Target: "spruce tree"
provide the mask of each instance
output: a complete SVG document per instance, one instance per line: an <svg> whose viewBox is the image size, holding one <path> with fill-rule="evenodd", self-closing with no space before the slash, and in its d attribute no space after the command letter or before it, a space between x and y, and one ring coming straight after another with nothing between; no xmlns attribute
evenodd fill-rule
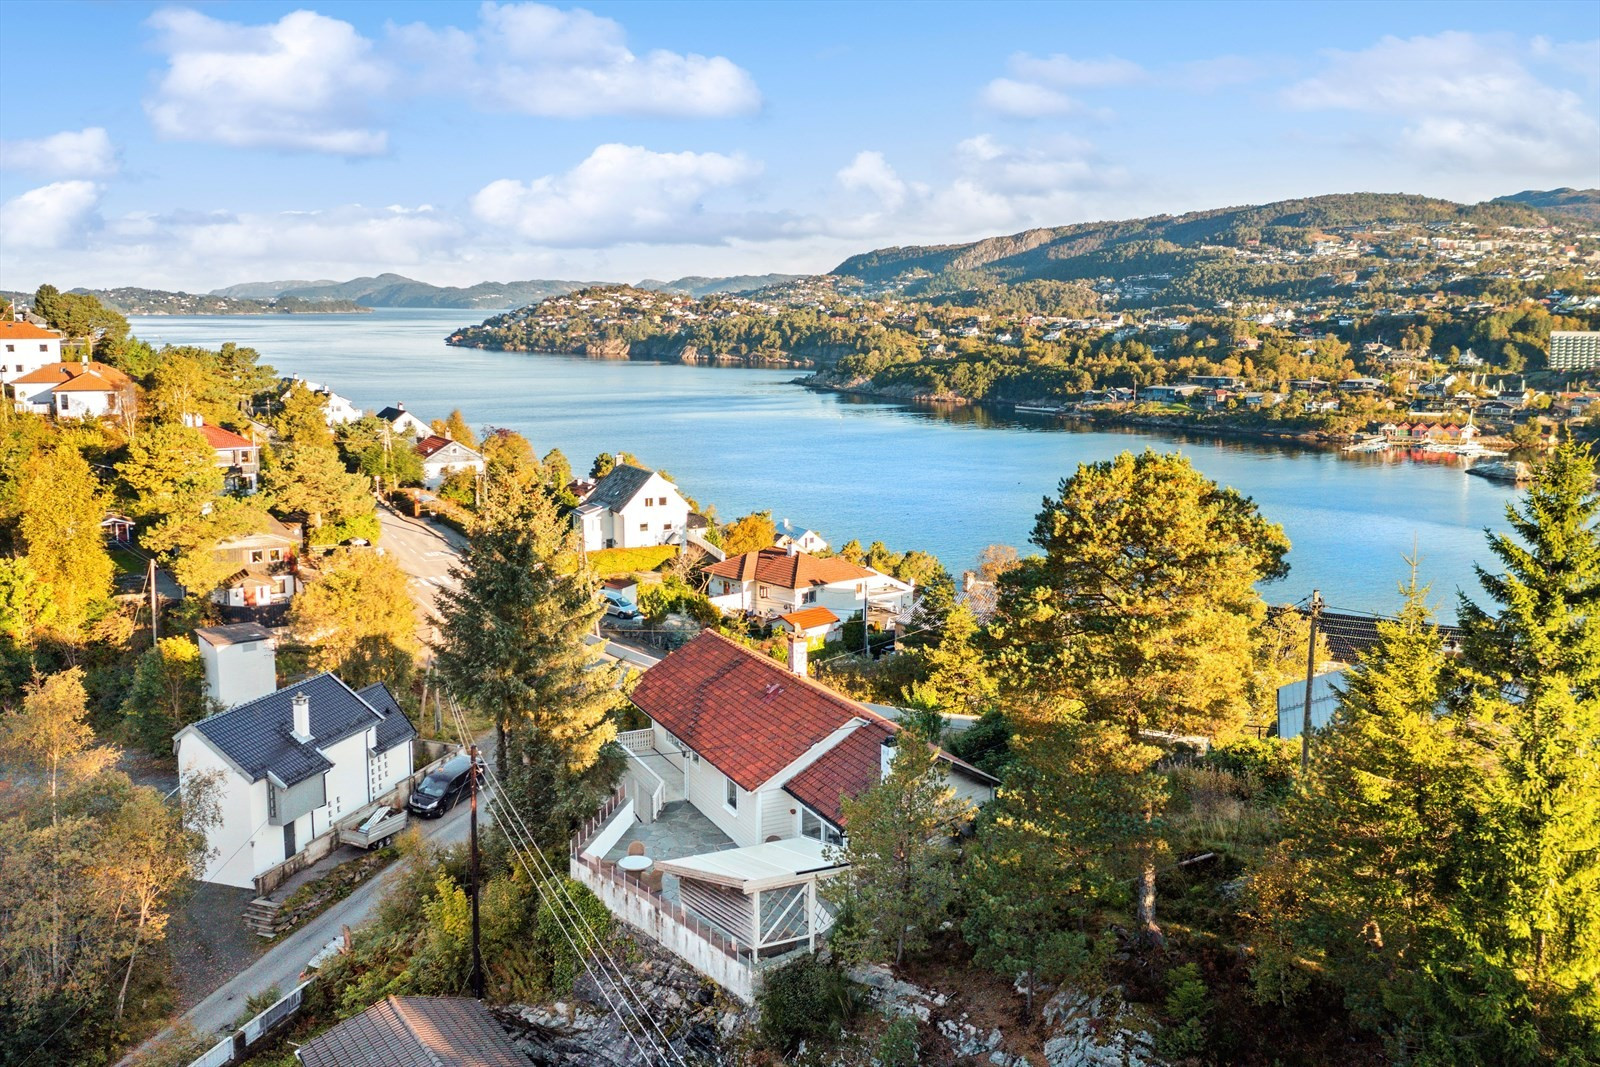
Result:
<svg viewBox="0 0 1600 1067"><path fill-rule="evenodd" d="M460 589L440 596L441 643L435 663L457 697L494 718L499 739L497 766L524 814L543 821L550 845L559 840L567 825L609 786L610 763L601 759L602 749L616 734L609 713L617 702L613 670L599 665L599 652L584 643L603 610L595 577L584 565L574 528L563 521L545 489L492 473L486 480L481 526L454 572Z"/></svg>

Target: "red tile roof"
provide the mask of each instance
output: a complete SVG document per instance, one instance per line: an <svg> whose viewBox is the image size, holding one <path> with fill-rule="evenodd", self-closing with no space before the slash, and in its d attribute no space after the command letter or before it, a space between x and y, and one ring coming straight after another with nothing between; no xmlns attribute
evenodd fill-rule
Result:
<svg viewBox="0 0 1600 1067"><path fill-rule="evenodd" d="M780 618L796 630L805 630L825 626L832 626L840 621L839 617L826 607L814 606L780 616Z"/></svg>
<svg viewBox="0 0 1600 1067"><path fill-rule="evenodd" d="M11 320L0 321L0 339L13 339L61 340L64 336L59 332L42 328L26 322Z"/></svg>
<svg viewBox="0 0 1600 1067"><path fill-rule="evenodd" d="M843 829L842 798L855 796L881 781L881 749L883 740L893 734L898 727L884 720L874 720L854 730L820 758L788 781L785 790L837 827Z"/></svg>
<svg viewBox="0 0 1600 1067"><path fill-rule="evenodd" d="M790 554L784 549L773 547L729 558L707 569L710 575L741 581L753 580L786 589L800 589L840 582L856 581L873 576L875 572L837 557L817 557L801 552Z"/></svg>
<svg viewBox="0 0 1600 1067"><path fill-rule="evenodd" d="M827 735L856 718L885 722L870 710L810 680L795 675L775 661L707 630L643 674L631 697L634 704L695 752L747 790L757 789Z"/></svg>
<svg viewBox="0 0 1600 1067"><path fill-rule="evenodd" d="M208 443L214 450L231 449L254 447L254 442L237 434L220 427L202 423L197 428L206 439Z"/></svg>
<svg viewBox="0 0 1600 1067"><path fill-rule="evenodd" d="M131 385L132 381L127 375L118 369L102 363L73 361L48 364L15 379L13 384L38 385L49 385L60 391L109 391Z"/></svg>

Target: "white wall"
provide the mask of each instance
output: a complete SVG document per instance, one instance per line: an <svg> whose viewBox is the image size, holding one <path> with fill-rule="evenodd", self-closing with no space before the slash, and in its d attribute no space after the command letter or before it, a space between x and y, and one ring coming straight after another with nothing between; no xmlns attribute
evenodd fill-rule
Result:
<svg viewBox="0 0 1600 1067"><path fill-rule="evenodd" d="M216 646L200 636L199 644L205 675L207 696L218 702L226 709L274 692L277 687L275 669L275 641L270 639Z"/></svg>
<svg viewBox="0 0 1600 1067"><path fill-rule="evenodd" d="M761 829L756 794L740 790L738 811L731 811L724 805L726 777L703 758L698 764L690 761L685 773L686 798L737 845L743 847L761 843Z"/></svg>
<svg viewBox="0 0 1600 1067"><path fill-rule="evenodd" d="M384 795L413 773L413 746L408 740L383 751L375 751L369 754L369 795L375 798Z"/></svg>
<svg viewBox="0 0 1600 1067"><path fill-rule="evenodd" d="M180 781L196 773L222 771L219 807L221 822L208 832L208 842L213 854L200 880L251 889L255 874L281 859L281 828L267 826L265 783L250 783L239 774L195 731L190 731L179 741L178 758ZM263 864L258 853L271 851L271 836L278 836L277 856L267 855Z"/></svg>
<svg viewBox="0 0 1600 1067"><path fill-rule="evenodd" d="M61 362L60 339L17 338L4 342L4 347L0 351L0 383L8 384L17 378L54 363Z"/></svg>
<svg viewBox="0 0 1600 1067"><path fill-rule="evenodd" d="M686 528L689 511L688 505L674 485L654 472L644 486L616 515L610 537L614 538L618 547L628 548L654 546L672 543L680 538ZM663 498L668 502L664 505L653 503ZM646 507L646 499L653 502Z"/></svg>
<svg viewBox="0 0 1600 1067"><path fill-rule="evenodd" d="M325 784L327 805L313 811L315 834L327 832L335 822L370 802L372 796L368 774L369 729L319 749L335 766L326 773ZM311 839L300 840L297 836L296 846L302 847Z"/></svg>

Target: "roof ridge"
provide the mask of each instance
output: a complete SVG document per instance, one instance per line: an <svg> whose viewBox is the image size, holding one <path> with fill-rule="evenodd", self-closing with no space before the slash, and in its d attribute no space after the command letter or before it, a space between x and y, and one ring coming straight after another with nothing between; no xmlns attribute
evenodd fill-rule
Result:
<svg viewBox="0 0 1600 1067"><path fill-rule="evenodd" d="M891 723L893 722L862 704L842 695L806 675L795 674L784 666L757 652L712 630L703 630L701 635L708 635L740 651L754 661L781 673L788 678L798 682L846 709L852 714Z"/></svg>

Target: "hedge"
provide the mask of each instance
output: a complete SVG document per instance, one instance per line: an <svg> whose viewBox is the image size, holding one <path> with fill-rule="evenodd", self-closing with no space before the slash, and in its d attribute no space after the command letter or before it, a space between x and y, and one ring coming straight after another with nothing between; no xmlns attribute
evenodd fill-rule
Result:
<svg viewBox="0 0 1600 1067"><path fill-rule="evenodd" d="M632 548L616 548L599 550L587 553L588 565L603 577L609 577L654 570L677 555L678 550L675 545Z"/></svg>

